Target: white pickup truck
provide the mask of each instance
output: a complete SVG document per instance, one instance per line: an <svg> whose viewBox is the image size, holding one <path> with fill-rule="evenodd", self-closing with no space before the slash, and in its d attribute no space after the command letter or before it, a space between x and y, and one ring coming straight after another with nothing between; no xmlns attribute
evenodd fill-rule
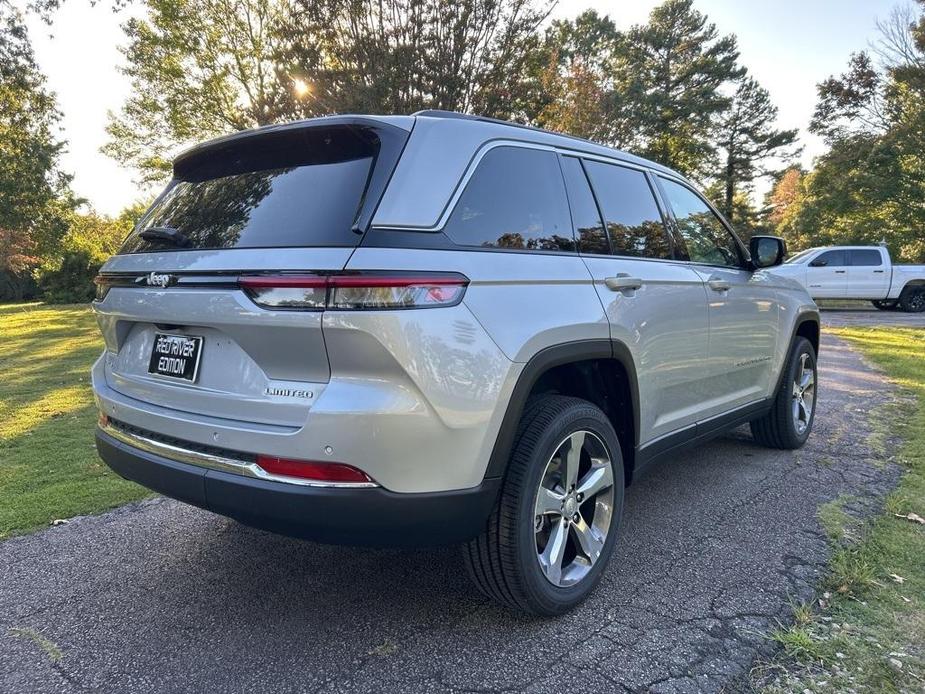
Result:
<svg viewBox="0 0 925 694"><path fill-rule="evenodd" d="M877 309L890 310L898 308L908 312L925 312L925 265L893 265L887 248L878 246L830 246L804 250L774 269L775 273L797 280L805 287L814 299L857 299L870 300Z"/></svg>

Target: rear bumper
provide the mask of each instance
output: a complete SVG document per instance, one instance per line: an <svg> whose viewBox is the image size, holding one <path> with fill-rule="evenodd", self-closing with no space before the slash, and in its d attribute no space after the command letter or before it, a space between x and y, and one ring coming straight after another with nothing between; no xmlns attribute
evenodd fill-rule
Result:
<svg viewBox="0 0 925 694"><path fill-rule="evenodd" d="M429 493L396 493L380 488L331 488L309 487L252 478L177 461L132 447L98 429L96 435L97 449L104 462L121 476L162 494L235 519L250 526L282 534L326 543L386 547L416 547L458 543L473 538L481 532L497 497L500 479L486 479L478 486L468 489Z"/></svg>

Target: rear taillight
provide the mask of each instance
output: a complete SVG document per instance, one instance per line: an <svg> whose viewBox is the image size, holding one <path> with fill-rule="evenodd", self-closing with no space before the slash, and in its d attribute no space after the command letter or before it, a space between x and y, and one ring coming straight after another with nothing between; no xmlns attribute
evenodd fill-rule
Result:
<svg viewBox="0 0 925 694"><path fill-rule="evenodd" d="M104 299L110 288L112 282L107 278L99 275L94 278L95 290L95 301L101 301Z"/></svg>
<svg viewBox="0 0 925 694"><path fill-rule="evenodd" d="M359 273L355 274L311 275L260 275L239 277L239 284L256 304L270 308L313 310L378 310L453 306L461 301L469 281L464 275L453 273Z"/></svg>
<svg viewBox="0 0 925 694"><path fill-rule="evenodd" d="M373 480L359 469L342 463L330 463L289 459L259 454L255 457L257 465L270 474L330 484L372 484Z"/></svg>

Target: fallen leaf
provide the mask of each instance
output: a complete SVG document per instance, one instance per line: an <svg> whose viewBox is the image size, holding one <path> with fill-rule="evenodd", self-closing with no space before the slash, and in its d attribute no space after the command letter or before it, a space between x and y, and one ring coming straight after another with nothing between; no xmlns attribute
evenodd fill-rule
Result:
<svg viewBox="0 0 925 694"><path fill-rule="evenodd" d="M892 579L895 582L900 584L904 583L905 579L905 578L894 573L889 575Z"/></svg>
<svg viewBox="0 0 925 694"><path fill-rule="evenodd" d="M894 517L910 520L908 521L914 522L925 525L925 518L924 518L913 512L906 514L898 514L894 513Z"/></svg>
<svg viewBox="0 0 925 694"><path fill-rule="evenodd" d="M900 595L901 599L906 603L911 603L911 600L908 598L904 596Z"/></svg>

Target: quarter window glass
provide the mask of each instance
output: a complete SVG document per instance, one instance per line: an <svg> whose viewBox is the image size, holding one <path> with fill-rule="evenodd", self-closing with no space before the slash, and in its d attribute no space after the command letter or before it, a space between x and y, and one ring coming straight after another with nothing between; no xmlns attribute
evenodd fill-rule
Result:
<svg viewBox="0 0 925 694"><path fill-rule="evenodd" d="M721 265L737 267L741 265L738 246L734 238L704 200L687 187L667 179L662 179L663 189L674 213L683 246L677 249L676 255L681 259L714 265Z"/></svg>
<svg viewBox="0 0 925 694"><path fill-rule="evenodd" d="M580 161L573 157L562 157L562 162L566 185L568 192L573 223L579 243L579 251L586 254L610 254L610 245L598 209L586 176Z"/></svg>
<svg viewBox="0 0 925 694"><path fill-rule="evenodd" d="M872 250L851 250L849 254L852 266L880 266L882 263L882 257L879 251L871 249Z"/></svg>
<svg viewBox="0 0 925 694"><path fill-rule="evenodd" d="M548 251L575 251L575 245L565 190L557 155L549 151L515 147L497 147L486 153L467 185L443 230L455 243L466 246Z"/></svg>
<svg viewBox="0 0 925 694"><path fill-rule="evenodd" d="M655 199L644 173L633 169L594 161L586 161L585 165L606 223L613 254L636 257L653 258L671 258L671 250L665 228Z"/></svg>
<svg viewBox="0 0 925 694"><path fill-rule="evenodd" d="M810 266L815 267L842 267L847 266L847 255L845 251L841 250L834 250L822 253L810 262Z"/></svg>

